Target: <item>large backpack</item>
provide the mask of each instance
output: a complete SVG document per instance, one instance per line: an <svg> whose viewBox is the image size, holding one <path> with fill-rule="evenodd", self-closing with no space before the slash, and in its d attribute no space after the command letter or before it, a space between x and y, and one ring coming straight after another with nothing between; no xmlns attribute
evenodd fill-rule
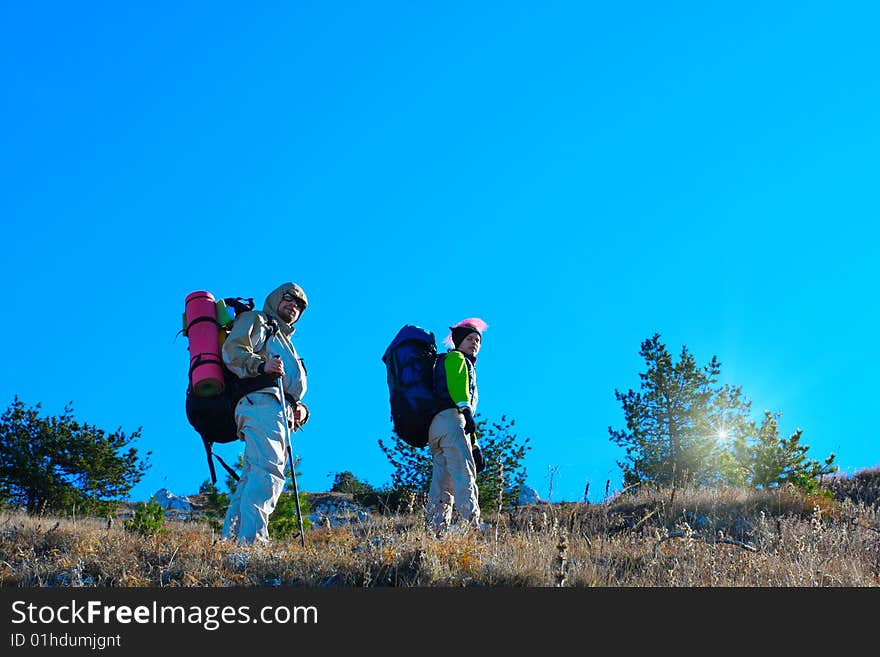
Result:
<svg viewBox="0 0 880 657"><path fill-rule="evenodd" d="M215 457L235 481L240 480L237 474L212 448L214 443L230 443L239 439L234 410L238 401L248 393L277 383L277 379L266 374L256 377L240 378L228 369L220 356L220 348L231 330L235 320L241 313L253 310L254 303L252 298L233 297L216 301L213 310L188 319L185 312L183 335L190 338L189 331L198 322L208 322L216 325L218 343L213 353L191 355L185 406L188 421L202 439L206 452L212 484L216 484L216 473L213 461ZM193 374L196 369L209 363L220 368L222 381L217 385L193 386ZM273 319L269 318L270 332L276 328Z"/></svg>
<svg viewBox="0 0 880 657"><path fill-rule="evenodd" d="M432 420L438 409L438 401L434 392L434 366L438 357L434 333L415 325L405 325L400 330L385 351L381 359L386 366L393 429L397 436L413 447L422 447L428 444L428 431Z"/></svg>

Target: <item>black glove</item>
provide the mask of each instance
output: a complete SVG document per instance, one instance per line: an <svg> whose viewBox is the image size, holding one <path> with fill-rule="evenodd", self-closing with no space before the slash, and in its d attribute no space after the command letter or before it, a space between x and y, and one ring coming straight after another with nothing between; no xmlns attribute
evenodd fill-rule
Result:
<svg viewBox="0 0 880 657"><path fill-rule="evenodd" d="M481 473L485 468L485 461L482 454L481 449L479 445L475 445L472 450L472 453L476 467L476 472Z"/></svg>
<svg viewBox="0 0 880 657"><path fill-rule="evenodd" d="M471 408L466 406L462 408L462 414L465 419L465 425L464 429L466 434L470 435L474 435L476 431L476 426L473 414Z"/></svg>

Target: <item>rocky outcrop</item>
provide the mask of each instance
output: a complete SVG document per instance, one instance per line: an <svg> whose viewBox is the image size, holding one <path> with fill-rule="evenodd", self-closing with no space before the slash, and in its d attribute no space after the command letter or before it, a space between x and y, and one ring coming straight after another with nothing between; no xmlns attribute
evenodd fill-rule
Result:
<svg viewBox="0 0 880 657"><path fill-rule="evenodd" d="M537 504L545 504L550 503L546 500L540 498L538 491L531 487L523 485L520 489L520 495L517 504L520 506L525 506Z"/></svg>
<svg viewBox="0 0 880 657"><path fill-rule="evenodd" d="M188 497L176 495L166 488L161 488L153 495L163 509L187 512L192 511L192 505Z"/></svg>
<svg viewBox="0 0 880 657"><path fill-rule="evenodd" d="M338 493L310 493L308 497L311 510L308 517L314 526L335 526L344 525L356 522L363 522L369 520L372 516L370 511L355 502L350 494Z"/></svg>

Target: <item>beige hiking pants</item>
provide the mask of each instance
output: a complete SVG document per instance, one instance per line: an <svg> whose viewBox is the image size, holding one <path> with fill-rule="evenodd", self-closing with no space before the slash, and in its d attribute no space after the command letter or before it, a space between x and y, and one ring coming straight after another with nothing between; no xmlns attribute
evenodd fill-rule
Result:
<svg viewBox="0 0 880 657"><path fill-rule="evenodd" d="M226 538L237 537L239 545L248 545L256 541L265 542L269 540L268 527L269 517L274 510L285 484L286 443L279 394L270 390L261 390L245 396L237 403L236 413L239 435L245 442L244 465L238 484L232 496L224 521L222 536ZM288 417L292 418L292 410L288 407Z"/></svg>
<svg viewBox="0 0 880 657"><path fill-rule="evenodd" d="M427 507L427 519L430 526L437 531L447 528L451 522L453 507L457 508L463 520L478 524L480 517L476 479L477 473L471 450L470 440L464 431L465 420L456 407L437 413L430 426L428 445L432 455L433 469Z"/></svg>

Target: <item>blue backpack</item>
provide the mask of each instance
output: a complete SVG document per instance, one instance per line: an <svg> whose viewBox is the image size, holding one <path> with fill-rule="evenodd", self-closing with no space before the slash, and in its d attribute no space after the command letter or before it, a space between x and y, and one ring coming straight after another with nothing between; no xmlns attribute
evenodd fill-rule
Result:
<svg viewBox="0 0 880 657"><path fill-rule="evenodd" d="M437 350L434 333L414 325L405 325L400 330L385 351L381 359L386 365L393 428L398 437L413 447L424 447L428 442L428 431L432 420L438 409L438 403L434 391L434 366L437 359Z"/></svg>

